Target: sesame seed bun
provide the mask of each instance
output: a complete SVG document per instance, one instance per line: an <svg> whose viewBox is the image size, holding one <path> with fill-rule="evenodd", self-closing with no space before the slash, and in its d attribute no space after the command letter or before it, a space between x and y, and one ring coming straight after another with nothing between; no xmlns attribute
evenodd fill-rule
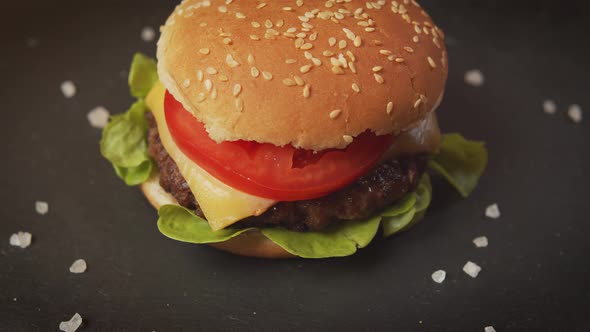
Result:
<svg viewBox="0 0 590 332"><path fill-rule="evenodd" d="M369 130L379 135L397 133L410 127L435 109L442 96L448 72L443 33L415 1L304 1L283 2L221 1L205 1L187 0L178 6L162 28L157 52L159 78L176 99L200 121L204 123L212 139L219 141L248 140L280 146L291 144L296 147L315 150L346 147L357 135Z"/></svg>
<svg viewBox="0 0 590 332"><path fill-rule="evenodd" d="M249 231L224 242L214 243L208 244L213 247L230 253L245 256L264 258L291 258L295 257L257 231ZM159 183L159 175L156 173L147 181L141 184L140 188L150 203L154 208L159 209L162 205L171 204L179 205L175 198L164 190Z"/></svg>

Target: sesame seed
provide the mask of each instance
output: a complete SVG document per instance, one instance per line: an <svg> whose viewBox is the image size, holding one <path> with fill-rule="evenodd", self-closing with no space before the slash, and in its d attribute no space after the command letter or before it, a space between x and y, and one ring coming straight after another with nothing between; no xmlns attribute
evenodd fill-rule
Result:
<svg viewBox="0 0 590 332"><path fill-rule="evenodd" d="M235 105L237 110L240 112L242 112L244 108L243 101L241 98L237 98L235 101Z"/></svg>
<svg viewBox="0 0 590 332"><path fill-rule="evenodd" d="M296 85L296 82L291 79L287 78L283 80L283 84L290 87Z"/></svg>
<svg viewBox="0 0 590 332"><path fill-rule="evenodd" d="M316 66L320 66L322 63L320 59L316 58L313 58L311 59L314 65Z"/></svg>
<svg viewBox="0 0 590 332"><path fill-rule="evenodd" d="M356 36L353 42L353 45L356 47L360 47L362 44L362 40L360 36Z"/></svg>
<svg viewBox="0 0 590 332"><path fill-rule="evenodd" d="M391 51L382 49L382 50L379 51L380 54L385 55L391 55L392 53Z"/></svg>
<svg viewBox="0 0 590 332"><path fill-rule="evenodd" d="M272 80L273 77L271 73L266 71L263 71L262 74L263 78L268 81Z"/></svg>
<svg viewBox="0 0 590 332"><path fill-rule="evenodd" d="M315 32L311 34L309 38L311 41L315 41L317 38L318 34L319 33Z"/></svg>
<svg viewBox="0 0 590 332"><path fill-rule="evenodd" d="M223 6L219 6L218 9L219 12L223 13L227 13L228 10L227 7Z"/></svg>
<svg viewBox="0 0 590 332"><path fill-rule="evenodd" d="M349 62L348 65L351 71L356 74L357 72L356 67L354 63L355 62Z"/></svg>
<svg viewBox="0 0 590 332"><path fill-rule="evenodd" d="M201 54L206 55L210 54L210 49L208 48L201 48L199 51Z"/></svg>
<svg viewBox="0 0 590 332"><path fill-rule="evenodd" d="M272 28L273 26L273 24L271 20L269 19L268 18L265 22L265 27L268 28Z"/></svg>
<svg viewBox="0 0 590 332"><path fill-rule="evenodd" d="M216 99L218 94L217 93L217 89L215 88L214 87L211 93L211 97L214 101Z"/></svg>
<svg viewBox="0 0 590 332"><path fill-rule="evenodd" d="M290 27L286 32L289 33L293 33L297 31L298 30L294 27Z"/></svg>
<svg viewBox="0 0 590 332"><path fill-rule="evenodd" d="M256 35L250 35L250 39L255 40L260 40L260 38Z"/></svg>
<svg viewBox="0 0 590 332"><path fill-rule="evenodd" d="M205 94L201 92L201 93L198 94L197 97L196 101L200 103L204 101L206 98Z"/></svg>
<svg viewBox="0 0 590 332"><path fill-rule="evenodd" d="M374 77L375 79L378 83L383 84L384 82L384 80L382 76L376 73L375 72Z"/></svg>
<svg viewBox="0 0 590 332"><path fill-rule="evenodd" d="M305 82L302 78L296 75L293 78L295 82L298 86L304 86Z"/></svg>
<svg viewBox="0 0 590 332"><path fill-rule="evenodd" d="M296 59L286 59L286 64L293 64L297 62Z"/></svg>
<svg viewBox="0 0 590 332"><path fill-rule="evenodd" d="M352 90L356 92L356 93L360 93L360 89L357 83L353 83L352 86Z"/></svg>
<svg viewBox="0 0 590 332"><path fill-rule="evenodd" d="M239 63L235 60L231 54L227 54L226 59L226 63L232 68L239 66Z"/></svg>
<svg viewBox="0 0 590 332"><path fill-rule="evenodd" d="M406 62L405 61L405 59L400 57L396 57L398 58L395 58L395 62L400 63Z"/></svg>
<svg viewBox="0 0 590 332"><path fill-rule="evenodd" d="M275 25L278 27L282 27L284 25L284 21L283 19L279 19L276 23Z"/></svg>
<svg viewBox="0 0 590 332"><path fill-rule="evenodd" d="M203 79L203 72L202 70L198 70L197 73L197 78L199 82L200 80L200 83Z"/></svg>
<svg viewBox="0 0 590 332"><path fill-rule="evenodd" d="M182 84L182 85L184 88L188 88L190 85L191 81L189 79L185 79Z"/></svg>
<svg viewBox="0 0 590 332"><path fill-rule="evenodd" d="M251 67L251 76L255 78L259 77L260 74L259 70L255 67Z"/></svg>
<svg viewBox="0 0 590 332"><path fill-rule="evenodd" d="M240 12L237 12L235 15L236 18L239 19L245 19L246 17L246 15Z"/></svg>
<svg viewBox="0 0 590 332"><path fill-rule="evenodd" d="M314 47L313 46L311 43L306 43L302 45L301 45L300 49L304 50L308 50Z"/></svg>
<svg viewBox="0 0 590 332"><path fill-rule="evenodd" d="M343 139L346 143L350 143L349 144L353 142L354 138L352 136L348 135L343 135Z"/></svg>
<svg viewBox="0 0 590 332"><path fill-rule="evenodd" d="M386 107L386 112L388 115L392 113L394 105L393 106L393 102L388 102L387 106Z"/></svg>
<svg viewBox="0 0 590 332"><path fill-rule="evenodd" d="M308 65L310 64L302 66L300 68L300 72L302 73L306 73L310 71L312 67L312 65Z"/></svg>
<svg viewBox="0 0 590 332"><path fill-rule="evenodd" d="M417 34L421 34L422 32L422 31L419 26L415 25L414 28L414 29Z"/></svg>
<svg viewBox="0 0 590 332"><path fill-rule="evenodd" d="M334 55L334 53L328 50L324 50L326 51L323 51L322 55L326 57L330 57Z"/></svg>
<svg viewBox="0 0 590 332"><path fill-rule="evenodd" d="M296 48L301 48L301 46L306 42L303 39L299 38L297 38L294 43Z"/></svg>
<svg viewBox="0 0 590 332"><path fill-rule="evenodd" d="M251 54L249 54L247 60L250 65L254 65L255 64L255 60L253 55Z"/></svg>
<svg viewBox="0 0 590 332"><path fill-rule="evenodd" d="M258 9L264 8L267 4L263 2L263 3L258 4L256 7Z"/></svg>
<svg viewBox="0 0 590 332"><path fill-rule="evenodd" d="M420 98L416 100L413 106L416 110L422 103L422 98L421 100Z"/></svg>
<svg viewBox="0 0 590 332"><path fill-rule="evenodd" d="M302 0L297 0L296 3L298 7L304 6L302 5L304 4Z"/></svg>
<svg viewBox="0 0 590 332"><path fill-rule="evenodd" d="M222 74L222 75L219 76L219 80L222 82L226 82L230 79L227 76Z"/></svg>
<svg viewBox="0 0 590 332"><path fill-rule="evenodd" d="M403 48L406 52L410 53L414 53L414 49L408 46L404 46Z"/></svg>
<svg viewBox="0 0 590 332"><path fill-rule="evenodd" d="M332 66L332 68L331 69L334 74L344 74L344 72L341 67L337 66Z"/></svg>
<svg viewBox="0 0 590 332"><path fill-rule="evenodd" d="M201 27L206 27L208 24L206 22L202 22L198 25Z"/></svg>
<svg viewBox="0 0 590 332"><path fill-rule="evenodd" d="M204 84L207 92L211 92L212 88L212 84L211 80L207 79L208 80L205 80Z"/></svg>
<svg viewBox="0 0 590 332"><path fill-rule="evenodd" d="M217 74L217 70L216 69L212 67L208 67L206 70L207 73L211 75L213 75Z"/></svg>
<svg viewBox="0 0 590 332"><path fill-rule="evenodd" d="M343 112L339 109L337 109L332 111L331 111L329 115L330 119L335 119L339 117L339 115Z"/></svg>
<svg viewBox="0 0 590 332"><path fill-rule="evenodd" d="M308 84L304 86L303 90L303 94L304 98L309 98L310 96L310 84L309 86Z"/></svg>
<svg viewBox="0 0 590 332"><path fill-rule="evenodd" d="M251 23L252 27L257 28L259 28L261 26L260 23L256 22L257 21L252 21Z"/></svg>
<svg viewBox="0 0 590 332"><path fill-rule="evenodd" d="M412 39L414 43L419 43L420 39L419 40L419 36L415 35Z"/></svg>
<svg viewBox="0 0 590 332"><path fill-rule="evenodd" d="M283 7L283 9L282 7L283 11L288 11L289 12L293 11L293 8L291 7Z"/></svg>
<svg viewBox="0 0 590 332"><path fill-rule="evenodd" d="M350 38L351 42L353 40L357 37L356 36L351 30L347 28L343 28L342 30L343 30L349 40Z"/></svg>
<svg viewBox="0 0 590 332"><path fill-rule="evenodd" d="M372 71L375 72L379 72L383 70L383 67L379 66L376 66L372 68Z"/></svg>
<svg viewBox="0 0 590 332"><path fill-rule="evenodd" d="M242 90L242 86L239 84L235 84L233 88L233 96L236 97L239 95Z"/></svg>
<svg viewBox="0 0 590 332"><path fill-rule="evenodd" d="M437 66L434 60L429 56L427 58L428 62L432 69L436 68Z"/></svg>
<svg viewBox="0 0 590 332"><path fill-rule="evenodd" d="M351 62L356 62L356 58L352 52L351 51L347 51L347 55L349 58Z"/></svg>
<svg viewBox="0 0 590 332"><path fill-rule="evenodd" d="M330 46L333 47L336 43L336 41L337 43L336 38L332 37L331 36L328 40Z"/></svg>
<svg viewBox="0 0 590 332"><path fill-rule="evenodd" d="M338 44L338 47L341 49L343 49L347 47L347 43L346 40L340 40Z"/></svg>
<svg viewBox="0 0 590 332"><path fill-rule="evenodd" d="M368 27L364 29L366 30L364 31L369 32L373 32L377 30L373 27Z"/></svg>

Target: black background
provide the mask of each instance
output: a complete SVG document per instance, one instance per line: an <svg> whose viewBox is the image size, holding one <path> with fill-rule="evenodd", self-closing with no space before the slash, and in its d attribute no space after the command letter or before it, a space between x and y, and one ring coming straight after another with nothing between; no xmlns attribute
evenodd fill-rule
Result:
<svg viewBox="0 0 590 332"><path fill-rule="evenodd" d="M587 1L422 1L446 33L451 68L446 97L439 112L444 132L460 131L469 138L486 140L490 154L490 164L475 193L464 201L441 181L435 182L434 202L425 220L410 231L387 241L378 241L352 257L340 259L271 261L230 256L204 246L190 245L168 240L156 230L156 214L136 188L126 188L97 150L100 132L87 125L86 112L101 104L114 113L123 112L131 102L125 76L133 52L155 53L155 44L140 40L142 26L159 26L176 3L167 1L4 1L1 6L0 87L2 111L0 189L0 331L57 331L59 322L78 312L85 318L84 331L309 330L481 331L490 324L500 331L590 330L589 194L590 111L582 123L574 126L564 114L568 104L578 103L589 110L588 75L590 71L587 26L590 9ZM26 250L9 246L8 237L21 229L33 233L34 243ZM480 68L486 76L485 87L477 89L462 83L465 70ZM60 82L72 79L79 90L74 99L65 99L59 89ZM460 270L468 259L484 267L478 278L472 279ZM90 266L85 274L73 275L67 269L76 258L85 258ZM483 217L485 206L498 201L503 217L494 221ZM560 112L551 117L540 110L544 98L556 99ZM34 201L45 200L51 205L48 216L35 214ZM438 285L429 276L439 267L448 271L447 281ZM489 238L489 248L476 249L470 240L483 234ZM38 39L37 47L27 47L27 38Z"/></svg>

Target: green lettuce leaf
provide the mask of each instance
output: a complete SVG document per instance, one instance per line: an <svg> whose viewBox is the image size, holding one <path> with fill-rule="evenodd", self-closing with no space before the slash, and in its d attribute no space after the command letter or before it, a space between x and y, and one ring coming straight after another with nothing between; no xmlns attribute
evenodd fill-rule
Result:
<svg viewBox="0 0 590 332"><path fill-rule="evenodd" d="M228 228L217 231L213 231L210 227L207 221L197 216L192 212L183 207L176 205L163 205L158 211L159 218L157 224L161 233L168 237L179 241L200 244L223 242L252 229L240 229Z"/></svg>
<svg viewBox="0 0 590 332"><path fill-rule="evenodd" d="M129 186L139 185L148 179L154 166L152 161L148 154L147 135L148 124L144 114L148 111L144 98L151 89L158 79L155 61L139 53L134 55L128 80L132 95L139 98L126 113L112 116L111 120L103 130L100 146L101 154L112 163L116 173Z"/></svg>
<svg viewBox="0 0 590 332"><path fill-rule="evenodd" d="M290 253L303 258L318 258L339 257L352 255L360 248L366 247L374 238L381 224L386 237L403 230L419 220L423 215L430 202L431 190L429 177L426 173L421 180L416 191L407 195L404 199L386 210L380 215L366 220L347 222L332 226L320 232L296 232L281 228L263 228L258 231ZM252 229L243 229L229 228L218 231L212 231L207 222L185 208L177 205L164 205L159 210L158 227L161 233L170 238L184 242L200 244L222 242Z"/></svg>
<svg viewBox="0 0 590 332"><path fill-rule="evenodd" d="M128 82L130 89L131 95L137 98L145 98L153 86L158 81L157 66L155 60L140 53L136 53L133 58L130 71L129 73Z"/></svg>
<svg viewBox="0 0 590 332"><path fill-rule="evenodd" d="M405 199L402 200L381 214L383 217L381 224L382 224L383 236L387 237L404 230L416 223L422 219L431 201L432 189L430 179L428 174L424 174L420 181L416 191L407 195ZM393 210L400 212L393 214L388 212ZM409 202L413 202L411 206Z"/></svg>
<svg viewBox="0 0 590 332"><path fill-rule="evenodd" d="M290 253L303 258L323 258L348 256L354 254L358 248L363 248L367 246L375 236L378 230L381 218L375 217L365 221L359 221L347 222L333 226L319 232L295 232L280 228L264 228L260 230L264 235Z"/></svg>
<svg viewBox="0 0 590 332"><path fill-rule="evenodd" d="M150 161L146 161L136 167L131 167L127 168L114 165L113 166L117 175L129 186L134 186L139 185L148 180L153 168L153 163L150 159Z"/></svg>
<svg viewBox="0 0 590 332"><path fill-rule="evenodd" d="M487 164L488 156L487 151L483 142L469 141L459 134L447 134L443 136L441 147L439 152L433 156L429 163L429 167L443 176L464 197L467 197L474 189Z"/></svg>
<svg viewBox="0 0 590 332"><path fill-rule="evenodd" d="M144 100L140 100L133 104L128 112L121 115L113 116L111 120L104 129L100 145L102 155L116 166L128 168L138 166L149 159L147 148L146 134L147 126L144 115L147 110Z"/></svg>

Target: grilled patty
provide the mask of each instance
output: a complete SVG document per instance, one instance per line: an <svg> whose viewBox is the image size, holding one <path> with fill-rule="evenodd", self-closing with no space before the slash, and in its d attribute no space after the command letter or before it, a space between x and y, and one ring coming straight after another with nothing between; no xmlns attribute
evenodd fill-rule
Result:
<svg viewBox="0 0 590 332"><path fill-rule="evenodd" d="M280 226L291 230L304 232L320 230L332 224L344 221L368 218L402 198L405 194L414 190L417 186L420 178L425 169L428 157L425 153L419 155L400 157L383 162L345 188L321 198L309 200L290 202L279 202L260 216L246 218L236 223L234 227L265 227ZM204 216L187 183L184 179L178 168L161 143L155 120L152 114L148 112L149 132L148 136L149 150L150 155L156 162L160 171L160 185L177 199L180 205L192 210L199 216Z"/></svg>

